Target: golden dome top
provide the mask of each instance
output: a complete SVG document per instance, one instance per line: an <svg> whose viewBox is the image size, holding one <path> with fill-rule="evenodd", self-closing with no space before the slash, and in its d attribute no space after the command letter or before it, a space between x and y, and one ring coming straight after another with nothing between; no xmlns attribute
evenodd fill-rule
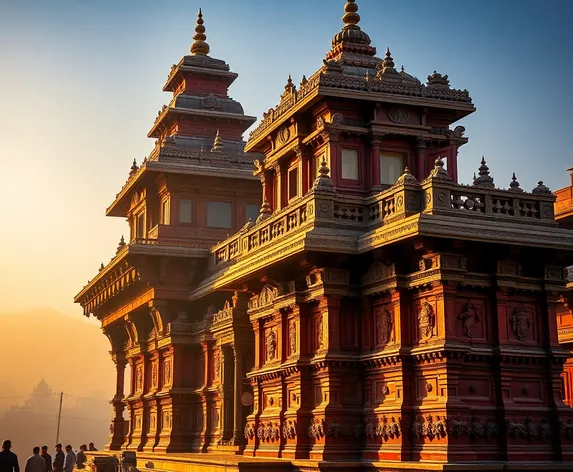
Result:
<svg viewBox="0 0 573 472"><path fill-rule="evenodd" d="M205 32L206 30L204 26L203 27L204 22L201 7L198 13L197 23L195 29L194 43L191 46L190 50L193 55L207 55L210 51L209 45L205 42L206 38Z"/></svg>
<svg viewBox="0 0 573 472"><path fill-rule="evenodd" d="M332 46L334 47L342 43L351 43L365 45L370 45L371 41L369 36L358 26L360 20L360 16L358 13L358 6L354 0L347 0L344 10L346 11L342 19L344 26L341 32L334 36L332 42Z"/></svg>

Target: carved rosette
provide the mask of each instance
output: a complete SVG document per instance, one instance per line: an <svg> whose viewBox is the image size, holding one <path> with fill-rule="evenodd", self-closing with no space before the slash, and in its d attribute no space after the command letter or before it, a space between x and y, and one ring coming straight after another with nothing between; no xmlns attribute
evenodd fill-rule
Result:
<svg viewBox="0 0 573 472"><path fill-rule="evenodd" d="M418 317L419 330L420 336L420 340L427 340L433 336L433 329L435 325L435 315L434 310L431 304L426 300L424 300L421 305L419 310Z"/></svg>
<svg viewBox="0 0 573 472"><path fill-rule="evenodd" d="M531 327L531 322L529 316L528 310L523 306L519 306L513 310L512 314L510 318L511 326L512 330L519 341L523 342L526 340Z"/></svg>
<svg viewBox="0 0 573 472"><path fill-rule="evenodd" d="M473 337L472 332L472 328L478 326L481 322L481 318L475 305L471 302L467 302L464 306L462 312L457 316L462 323L464 331L464 335L471 339Z"/></svg>

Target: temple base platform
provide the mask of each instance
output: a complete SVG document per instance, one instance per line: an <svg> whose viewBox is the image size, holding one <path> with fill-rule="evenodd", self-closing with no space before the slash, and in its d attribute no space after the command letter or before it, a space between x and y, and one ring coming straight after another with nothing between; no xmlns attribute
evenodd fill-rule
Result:
<svg viewBox="0 0 573 472"><path fill-rule="evenodd" d="M398 472L445 472L449 471L472 472L494 472L509 471L520 472L567 471L573 470L573 462L485 462L478 464L463 463L451 464L430 462L352 461L323 461L276 459L238 456L222 454L200 454L186 453L176 454L138 453L134 461L136 465L123 463L121 468L117 466L122 463L121 453L89 452L87 467L82 472L113 472L121 469L127 472L227 472L235 471L246 472L254 471L275 472Z"/></svg>

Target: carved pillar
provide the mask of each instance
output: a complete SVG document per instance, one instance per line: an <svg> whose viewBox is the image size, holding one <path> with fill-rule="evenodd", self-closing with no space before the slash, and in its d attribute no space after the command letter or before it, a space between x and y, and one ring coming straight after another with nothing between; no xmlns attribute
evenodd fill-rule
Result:
<svg viewBox="0 0 573 472"><path fill-rule="evenodd" d="M116 392L111 402L114 410L114 417L111 424L111 435L108 443L105 447L106 450L120 450L126 441L126 427L127 423L123 416L123 412L125 408L124 399L124 388L125 368L128 363L123 354L116 353L112 356L116 366Z"/></svg>
<svg viewBox="0 0 573 472"><path fill-rule="evenodd" d="M371 144L372 148L372 163L371 186L377 186L381 185L380 174L380 149L382 142L383 134L378 134L373 136Z"/></svg>
<svg viewBox="0 0 573 472"><path fill-rule="evenodd" d="M429 170L425 168L426 156L426 150L427 144L425 138L416 138L416 168L412 170L415 177L420 181L426 178L429 172Z"/></svg>
<svg viewBox="0 0 573 472"><path fill-rule="evenodd" d="M234 356L234 434L233 432L234 440L234 445L240 445L244 444L244 434L243 430L244 426L243 421L241 397L242 391L242 380L244 375L243 370L243 357L241 349L234 344L233 350Z"/></svg>
<svg viewBox="0 0 573 472"><path fill-rule="evenodd" d="M280 211L287 200L286 199L286 182L285 175L282 171L281 165L277 164L275 167L276 182L275 196L274 194L275 202L275 206L273 206L273 212Z"/></svg>

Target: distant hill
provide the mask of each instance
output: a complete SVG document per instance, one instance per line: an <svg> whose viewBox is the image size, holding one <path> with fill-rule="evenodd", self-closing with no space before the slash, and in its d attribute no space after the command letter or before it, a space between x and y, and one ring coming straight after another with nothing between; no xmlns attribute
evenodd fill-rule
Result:
<svg viewBox="0 0 573 472"><path fill-rule="evenodd" d="M109 354L110 347L109 342L95 323L88 323L80 318L76 319L62 315L51 309L37 309L16 314L0 314L0 330L2 337L0 344L0 359L3 359L1 370L0 397L28 394L42 378L56 391L62 391L74 395L93 397L95 392L103 398L110 399L115 391L115 368Z"/></svg>

